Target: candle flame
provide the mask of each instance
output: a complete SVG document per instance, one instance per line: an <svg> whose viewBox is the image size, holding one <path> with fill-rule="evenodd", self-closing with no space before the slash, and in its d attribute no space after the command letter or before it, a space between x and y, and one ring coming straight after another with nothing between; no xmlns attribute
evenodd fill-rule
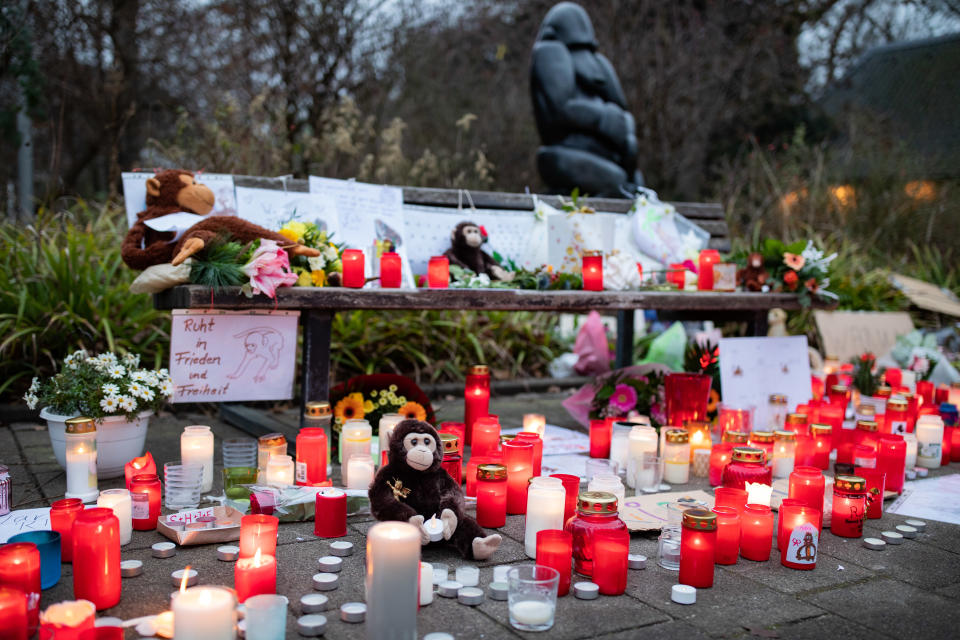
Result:
<svg viewBox="0 0 960 640"><path fill-rule="evenodd" d="M697 430L692 434L691 441L692 444L698 444L702 442L704 436L703 431Z"/></svg>
<svg viewBox="0 0 960 640"><path fill-rule="evenodd" d="M261 549L258 547L256 550L254 557L253 555L253 560L252 562L254 566L259 566L261 563Z"/></svg>
<svg viewBox="0 0 960 640"><path fill-rule="evenodd" d="M184 570L183 575L181 582L180 589L180 593L184 593L186 590L191 566L187 565Z"/></svg>

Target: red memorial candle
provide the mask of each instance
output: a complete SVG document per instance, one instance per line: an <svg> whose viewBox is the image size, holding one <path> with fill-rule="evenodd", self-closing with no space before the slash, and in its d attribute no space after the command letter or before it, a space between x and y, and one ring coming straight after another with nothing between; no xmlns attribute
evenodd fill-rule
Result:
<svg viewBox="0 0 960 640"><path fill-rule="evenodd" d="M712 447L709 459L709 469L708 473L709 483L712 486L717 486L721 484L723 470L727 464L731 462L734 445L731 443L720 443Z"/></svg>
<svg viewBox="0 0 960 640"><path fill-rule="evenodd" d="M124 640L124 628L115 626L100 626L80 632L79 640Z"/></svg>
<svg viewBox="0 0 960 640"><path fill-rule="evenodd" d="M477 499L476 516L477 522L480 526L488 528L496 528L505 526L507 503L507 484L508 476L506 466L499 464L482 464L477 468L476 477L476 495Z"/></svg>
<svg viewBox="0 0 960 640"><path fill-rule="evenodd" d="M863 524L866 514L866 482L862 477L839 475L835 477L831 525L831 532L839 537L858 538L862 536Z"/></svg>
<svg viewBox="0 0 960 640"><path fill-rule="evenodd" d="M351 288L362 288L365 283L364 251L357 249L345 249L342 253L341 257L342 267L342 280L343 286Z"/></svg>
<svg viewBox="0 0 960 640"><path fill-rule="evenodd" d="M718 429L720 430L721 440L727 431L742 432L748 432L752 429L753 419L753 408L739 408L721 403L717 418Z"/></svg>
<svg viewBox="0 0 960 640"><path fill-rule="evenodd" d="M887 434L880 437L878 446L877 463L877 469L885 474L885 481L886 489L897 492L898 494L902 493L904 482L907 444L900 435Z"/></svg>
<svg viewBox="0 0 960 640"><path fill-rule="evenodd" d="M854 447L857 445L863 445L875 449L879 441L879 437L878 422L871 420L858 420L856 424L856 430L854 438ZM851 450L851 455L855 454L855 450Z"/></svg>
<svg viewBox="0 0 960 640"><path fill-rule="evenodd" d="M682 516L681 545L678 583L699 588L709 588L713 586L715 557L717 544L717 514L705 509L687 509Z"/></svg>
<svg viewBox="0 0 960 640"><path fill-rule="evenodd" d="M553 474L549 477L557 478L561 480L565 493L565 506L563 519L564 525L576 512L581 480L579 476L568 474Z"/></svg>
<svg viewBox="0 0 960 640"><path fill-rule="evenodd" d="M274 555L268 554L262 554L259 549L252 557L242 557L237 560L234 574L237 599L241 603L251 596L276 593L277 565Z"/></svg>
<svg viewBox="0 0 960 640"><path fill-rule="evenodd" d="M702 422L708 422L707 409L711 384L711 377L707 375L694 373L668 373L665 378L664 384L665 400L668 424L680 426L685 424L685 421Z"/></svg>
<svg viewBox="0 0 960 640"><path fill-rule="evenodd" d="M740 531L740 512L736 507L726 506L715 506L712 511L717 515L716 543L714 560L716 564L727 565L736 564L739 553Z"/></svg>
<svg viewBox="0 0 960 640"><path fill-rule="evenodd" d="M627 581L629 546L630 537L627 529L605 529L596 531L593 537L593 581L598 585L600 593L606 595L619 595L625 592ZM711 570L712 568L712 552L711 554Z"/></svg>
<svg viewBox="0 0 960 640"><path fill-rule="evenodd" d="M719 487L714 490L715 494L715 506L726 506L735 508L741 516L747 503L748 492L744 489L729 487Z"/></svg>
<svg viewBox="0 0 960 640"><path fill-rule="evenodd" d="M474 423L477 418L489 415L490 387L490 375L488 365L473 365L466 376L465 389L465 417L464 422L466 429L466 445L472 445ZM470 455L477 455L476 451L472 450Z"/></svg>
<svg viewBox="0 0 960 640"><path fill-rule="evenodd" d="M530 442L533 446L533 477L540 476L542 468L543 444L542 438L536 433L522 431L516 434L516 439Z"/></svg>
<svg viewBox="0 0 960 640"><path fill-rule="evenodd" d="M443 256L434 256L429 259L428 266L428 287L432 289L444 289L449 287L449 259Z"/></svg>
<svg viewBox="0 0 960 640"><path fill-rule="evenodd" d="M875 468L855 466L854 471L855 475L864 479L866 484L866 499L867 505L866 518L871 519L878 519L882 518L883 512L883 496L885 489L885 473Z"/></svg>
<svg viewBox="0 0 960 640"><path fill-rule="evenodd" d="M668 284L672 284L678 289L682 290L685 288L686 276L686 266L682 263L670 263L669 268L666 274L666 280Z"/></svg>
<svg viewBox="0 0 960 640"><path fill-rule="evenodd" d="M780 551L782 565L791 568L801 570L811 570L815 568L819 543L819 524L821 517L821 512L808 506L795 504L788 504L780 508L779 518L781 531L778 535L778 544Z"/></svg>
<svg viewBox="0 0 960 640"><path fill-rule="evenodd" d="M820 469L813 467L796 467L789 477L788 484L788 492L789 498L798 500L803 504L822 513L824 505L825 479ZM822 528L822 519L818 524L818 528Z"/></svg>
<svg viewBox="0 0 960 640"><path fill-rule="evenodd" d="M93 508L85 510L77 516L73 528L73 564L74 598L92 601L99 611L114 606L119 602L121 593L119 520L110 508Z"/></svg>
<svg viewBox="0 0 960 640"><path fill-rule="evenodd" d="M380 264L380 284L381 288L399 288L401 284L401 260L399 254L392 252L386 252L381 255Z"/></svg>
<svg viewBox="0 0 960 640"><path fill-rule="evenodd" d="M528 481L532 476L533 458L533 447L531 443L514 439L503 444L503 463L507 470L507 514L526 514L526 504Z"/></svg>
<svg viewBox="0 0 960 640"><path fill-rule="evenodd" d="M488 456L496 454L498 450L500 441L500 431L501 429L498 418L494 416L485 415L476 419L473 428L473 442L471 446L471 454L474 456Z"/></svg>
<svg viewBox="0 0 960 640"><path fill-rule="evenodd" d="M481 456L472 455L468 462L464 473L466 477L465 489L464 492L466 496L472 497L476 497L477 476L477 472L480 465L487 464L500 464L502 461L502 456L498 451L497 455Z"/></svg>
<svg viewBox="0 0 960 640"><path fill-rule="evenodd" d="M574 570L580 574L591 577L594 573L594 537L599 531L616 530L628 531L626 525L618 516L617 498L612 493L587 491L579 494L576 514L565 525L564 529L573 535L573 544Z"/></svg>
<svg viewBox="0 0 960 640"><path fill-rule="evenodd" d="M767 561L770 555L774 530L774 519L772 511L767 505L747 504L744 509L741 520L740 554L743 558L756 561Z"/></svg>
<svg viewBox="0 0 960 640"><path fill-rule="evenodd" d="M849 400L849 389L846 385L840 384L831 384L827 390L827 394L829 403L841 409L845 414ZM821 418L823 415L821 411Z"/></svg>
<svg viewBox="0 0 960 640"><path fill-rule="evenodd" d="M41 587L41 564L40 553L35 543L26 542L6 544L0 547L0 585L18 590L26 596L27 628L28 635L32 636L36 631L39 621L39 611ZM19 609L19 604L15 608Z"/></svg>
<svg viewBox="0 0 960 640"><path fill-rule="evenodd" d="M603 257L601 252L595 251L584 251L582 258L582 268L583 290L594 291L603 291Z"/></svg>
<svg viewBox="0 0 960 640"><path fill-rule="evenodd" d="M124 465L125 480L127 489L131 490L131 481L135 475L157 475L157 468L151 453L148 450L143 456L135 457Z"/></svg>
<svg viewBox="0 0 960 640"><path fill-rule="evenodd" d="M882 433L901 435L908 432L909 412L909 404L903 399L899 397L893 397L887 402L884 416Z"/></svg>
<svg viewBox="0 0 960 640"><path fill-rule="evenodd" d="M258 552L264 555L275 556L279 520L276 516L260 514L244 515L241 520L239 548L239 558L246 558L252 557Z"/></svg>
<svg viewBox="0 0 960 640"><path fill-rule="evenodd" d="M785 536L786 528L786 524L784 507L803 507L807 506L802 501L792 498L783 498L776 514L776 521L777 549L782 549L786 543Z"/></svg>
<svg viewBox="0 0 960 640"><path fill-rule="evenodd" d="M612 436L612 423L602 419L591 419L589 431L589 456L592 458L609 458Z"/></svg>
<svg viewBox="0 0 960 640"><path fill-rule="evenodd" d="M731 457L731 462L725 466L722 475L722 486L732 488L745 489L746 482L772 485L772 469L764 464L764 454L762 450L752 447L734 447Z"/></svg>
<svg viewBox="0 0 960 640"><path fill-rule="evenodd" d="M327 481L327 456L328 446L326 433L324 427L303 427L296 436L296 450L295 483L300 486L323 486Z"/></svg>
<svg viewBox="0 0 960 640"><path fill-rule="evenodd" d="M810 466L826 470L829 466L829 457L832 446L832 429L831 425L817 424L810 425L810 435L806 440L806 445L810 450L805 450L803 460L799 460L799 453L797 464L803 466Z"/></svg>
<svg viewBox="0 0 960 640"><path fill-rule="evenodd" d="M835 403L828 403L822 405L820 409L820 422L831 426L831 433L833 437L833 447L836 448L840 442L844 441L843 426L845 411L843 407Z"/></svg>
<svg viewBox="0 0 960 640"><path fill-rule="evenodd" d="M157 528L157 524L161 511L161 495L162 487L158 476L154 474L138 474L131 479L130 486L132 528L136 530L153 530Z"/></svg>
<svg viewBox="0 0 960 640"><path fill-rule="evenodd" d="M448 473L458 486L462 484L462 458L458 452L459 446L458 438L453 434L445 433L440 435L441 442L443 449L441 467Z"/></svg>
<svg viewBox="0 0 960 640"><path fill-rule="evenodd" d="M458 437L458 452L462 459L464 455L465 437L465 433L466 431L464 423L458 422L442 422L439 426L438 433L449 433Z"/></svg>
<svg viewBox="0 0 960 640"><path fill-rule="evenodd" d="M61 561L66 562L72 562L73 547L72 542L72 527L77 515L84 510L84 506L80 498L65 498L52 503L50 511L50 518L51 530L56 531L61 534Z"/></svg>
<svg viewBox="0 0 960 640"><path fill-rule="evenodd" d="M335 488L326 488L317 492L315 502L315 522L314 535L319 537L328 538L344 537L347 533L347 496L343 490Z"/></svg>
<svg viewBox="0 0 960 640"><path fill-rule="evenodd" d="M928 406L934 404L935 396L935 385L929 380L916 381L916 394L921 397L922 405L926 405Z"/></svg>
<svg viewBox="0 0 960 640"><path fill-rule="evenodd" d="M855 445L853 449L853 459L852 463L856 466L859 466L867 468L876 468L877 459L876 448L865 445Z"/></svg>
<svg viewBox="0 0 960 640"><path fill-rule="evenodd" d="M571 582L572 570L572 550L573 538L571 533L563 530L544 529L537 532L536 537L536 564L553 568L559 572L558 596L563 596L568 594Z"/></svg>
<svg viewBox="0 0 960 640"><path fill-rule="evenodd" d="M27 640L29 623L27 596L22 590L11 586L0 584L0 636L6 640Z"/></svg>
<svg viewBox="0 0 960 640"><path fill-rule="evenodd" d="M40 639L45 640L84 640L95 627L96 610L92 603L85 601L67 601L48 606L40 615Z"/></svg>
<svg viewBox="0 0 960 640"><path fill-rule="evenodd" d="M713 266L722 261L718 251L713 249L705 249L700 251L698 259L698 290L713 290L714 286L714 273Z"/></svg>

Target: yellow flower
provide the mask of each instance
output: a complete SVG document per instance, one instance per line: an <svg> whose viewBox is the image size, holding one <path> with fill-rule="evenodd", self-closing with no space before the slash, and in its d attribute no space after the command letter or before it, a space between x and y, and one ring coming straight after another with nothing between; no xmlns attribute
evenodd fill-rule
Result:
<svg viewBox="0 0 960 640"><path fill-rule="evenodd" d="M326 277L325 272L321 270L311 271L312 281L313 285L317 287L321 287L325 286L326 282Z"/></svg>
<svg viewBox="0 0 960 640"><path fill-rule="evenodd" d="M426 420L426 411L420 404L411 401L403 405L397 412L406 419L413 419L421 421Z"/></svg>
<svg viewBox="0 0 960 640"><path fill-rule="evenodd" d="M300 242L307 230L306 224L296 221L290 221L283 226L280 230L279 233L293 242Z"/></svg>
<svg viewBox="0 0 960 640"><path fill-rule="evenodd" d="M374 411L375 406L372 401L368 400L365 400L363 406L365 413L370 413Z"/></svg>
<svg viewBox="0 0 960 640"><path fill-rule="evenodd" d="M396 399L397 403L402 405L408 402L407 401L405 397L406 396L397 396Z"/></svg>
<svg viewBox="0 0 960 640"><path fill-rule="evenodd" d="M376 397L378 395L379 391L375 389L370 392L370 396L372 397Z"/></svg>
<svg viewBox="0 0 960 640"><path fill-rule="evenodd" d="M365 416L364 403L361 393L352 393L339 401L334 408L334 416L341 422L352 419L361 419Z"/></svg>
<svg viewBox="0 0 960 640"><path fill-rule="evenodd" d="M394 392L395 392L399 389L398 388L396 384L393 384L389 385L389 391Z"/></svg>
<svg viewBox="0 0 960 640"><path fill-rule="evenodd" d="M385 406L387 403L387 402L386 398L382 397L379 398L378 404L381 406Z"/></svg>
<svg viewBox="0 0 960 640"><path fill-rule="evenodd" d="M311 274L309 271L304 270L299 272L299 276L297 281L295 284L296 286L307 287L311 286L312 283Z"/></svg>

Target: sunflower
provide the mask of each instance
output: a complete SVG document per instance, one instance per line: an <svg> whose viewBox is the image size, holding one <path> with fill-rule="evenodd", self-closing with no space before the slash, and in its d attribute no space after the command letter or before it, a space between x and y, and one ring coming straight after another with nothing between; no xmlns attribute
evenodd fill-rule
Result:
<svg viewBox="0 0 960 640"><path fill-rule="evenodd" d="M418 403L411 401L403 405L397 412L406 419L413 419L423 421L426 419L426 410Z"/></svg>
<svg viewBox="0 0 960 640"><path fill-rule="evenodd" d="M707 409L708 413L712 413L716 411L720 400L720 396L716 389L711 388L708 398L708 404Z"/></svg>
<svg viewBox="0 0 960 640"><path fill-rule="evenodd" d="M362 419L365 414L363 396L359 393L352 393L342 399L335 405L334 414L337 420L342 423L347 420L356 419Z"/></svg>

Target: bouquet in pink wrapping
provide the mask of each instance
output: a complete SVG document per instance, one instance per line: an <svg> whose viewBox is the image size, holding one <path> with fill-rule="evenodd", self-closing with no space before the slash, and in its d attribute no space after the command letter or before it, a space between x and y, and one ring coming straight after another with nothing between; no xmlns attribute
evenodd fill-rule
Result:
<svg viewBox="0 0 960 640"><path fill-rule="evenodd" d="M263 239L255 250L250 260L243 268L243 272L250 277L250 286L253 293L262 293L271 298L276 298L276 288L283 286L291 286L298 281L298 275L291 272L288 253L278 245L275 240Z"/></svg>

